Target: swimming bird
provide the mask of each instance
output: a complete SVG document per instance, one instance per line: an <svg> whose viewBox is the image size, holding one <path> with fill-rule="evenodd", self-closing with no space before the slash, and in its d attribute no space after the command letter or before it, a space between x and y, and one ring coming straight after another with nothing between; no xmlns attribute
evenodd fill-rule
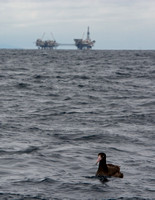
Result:
<svg viewBox="0 0 155 200"><path fill-rule="evenodd" d="M104 153L100 153L99 152L98 157L96 164L99 163L99 165L98 169L96 173L96 176L100 177L103 176L111 176L116 177L123 178L123 173L120 172L120 167L116 165L110 164L106 164L106 154Z"/></svg>

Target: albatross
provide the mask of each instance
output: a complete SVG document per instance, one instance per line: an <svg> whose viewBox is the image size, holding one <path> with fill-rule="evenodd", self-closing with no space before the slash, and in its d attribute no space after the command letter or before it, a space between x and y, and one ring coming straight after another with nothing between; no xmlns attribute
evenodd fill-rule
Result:
<svg viewBox="0 0 155 200"><path fill-rule="evenodd" d="M123 178L123 174L124 173L120 172L120 167L116 165L110 164L106 164L106 154L104 153L100 153L99 152L98 157L96 164L100 163L99 164L99 165L98 169L96 173L96 176L100 177L103 176L111 176L116 177Z"/></svg>

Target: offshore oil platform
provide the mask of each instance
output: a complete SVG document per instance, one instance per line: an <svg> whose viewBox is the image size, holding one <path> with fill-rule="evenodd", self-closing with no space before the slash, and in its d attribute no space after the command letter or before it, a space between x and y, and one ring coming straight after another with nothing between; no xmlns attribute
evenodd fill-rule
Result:
<svg viewBox="0 0 155 200"><path fill-rule="evenodd" d="M39 49L53 49L58 47L60 45L54 40L56 39L51 40L47 40L43 41L43 36L44 38L45 32L42 37L42 39L37 39L36 41L36 45L38 48ZM52 33L52 36L54 39L53 35Z"/></svg>
<svg viewBox="0 0 155 200"><path fill-rule="evenodd" d="M60 45L54 40L48 40L44 41L40 39L37 39L36 43L36 47L37 45L40 50L40 48L43 49L53 49L58 47Z"/></svg>
<svg viewBox="0 0 155 200"><path fill-rule="evenodd" d="M89 28L88 26L87 33L87 38L85 40L81 39L74 39L75 43L75 45L78 49L82 50L83 49L90 49L94 46L95 40L91 41L90 36Z"/></svg>
<svg viewBox="0 0 155 200"><path fill-rule="evenodd" d="M75 44L63 44L57 43L55 39L51 40L47 40L43 41L43 36L42 39L37 39L36 41L36 45L38 48L39 49L55 49L59 46L61 45L66 46L74 45L78 48L77 49L83 50L81 49L92 49L93 45L94 47L95 40L92 41L90 38L90 35L89 28L88 26L87 33L87 38L85 40L81 39L74 39ZM44 37L44 34L43 35Z"/></svg>

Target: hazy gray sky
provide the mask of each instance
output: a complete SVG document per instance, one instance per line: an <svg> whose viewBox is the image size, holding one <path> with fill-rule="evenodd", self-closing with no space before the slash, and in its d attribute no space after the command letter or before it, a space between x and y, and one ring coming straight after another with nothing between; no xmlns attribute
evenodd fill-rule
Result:
<svg viewBox="0 0 155 200"><path fill-rule="evenodd" d="M46 33L43 39L52 39L51 32L53 34L57 42L62 43L74 43L73 38L79 38L86 37L87 27L90 26L90 36L92 40L97 40L94 49L155 49L155 0L0 0L0 48L4 47L4 45L9 45L14 47L29 48L36 48L34 43L37 38L41 38L44 32Z"/></svg>

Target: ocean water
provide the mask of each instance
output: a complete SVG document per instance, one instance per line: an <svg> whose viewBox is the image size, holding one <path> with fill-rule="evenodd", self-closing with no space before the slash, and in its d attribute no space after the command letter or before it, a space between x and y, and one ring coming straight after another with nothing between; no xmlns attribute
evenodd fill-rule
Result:
<svg viewBox="0 0 155 200"><path fill-rule="evenodd" d="M0 52L0 199L3 200L79 200L130 200L134 199L141 200L145 199L150 200L155 199L155 145L154 141L155 137L155 51L107 51L93 50L89 51L69 50L2 50ZM98 167L95 165L99 151L107 153L107 163L118 164L124 174L124 179L114 178L108 178L108 182L102 182L94 176Z"/></svg>

